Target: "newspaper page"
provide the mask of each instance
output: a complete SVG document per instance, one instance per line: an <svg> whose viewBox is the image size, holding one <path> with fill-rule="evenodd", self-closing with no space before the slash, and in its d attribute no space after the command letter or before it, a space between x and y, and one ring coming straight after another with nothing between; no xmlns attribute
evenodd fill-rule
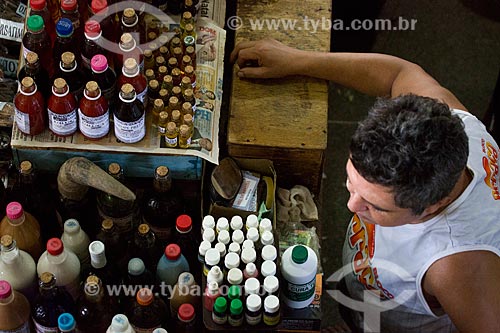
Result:
<svg viewBox="0 0 500 333"><path fill-rule="evenodd" d="M196 46L197 60L195 96L197 101L194 122L195 129L190 147L186 149L174 148L167 148L165 144L165 138L159 135L157 129L153 127L150 115L146 115L146 135L139 143L127 144L120 142L115 136L111 125L107 136L98 140L90 140L84 137L79 131L69 137L57 137L47 129L39 135L34 136L23 134L14 123L11 140L11 147L19 149L64 149L76 151L108 151L113 152L136 153L163 155L188 155L200 157L217 165L219 161L219 144L218 140L220 111L222 96L222 87L226 33L218 24L209 18L199 17L197 24L197 37ZM210 0L210 8L218 8L213 4L221 0Z"/></svg>

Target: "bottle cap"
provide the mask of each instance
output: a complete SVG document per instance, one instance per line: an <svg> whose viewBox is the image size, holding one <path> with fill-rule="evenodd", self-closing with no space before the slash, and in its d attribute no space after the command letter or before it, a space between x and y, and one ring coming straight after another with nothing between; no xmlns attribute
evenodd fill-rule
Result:
<svg viewBox="0 0 500 333"><path fill-rule="evenodd" d="M229 270L227 274L227 281L232 285L238 285L242 282L243 278L243 275L240 269L238 268L233 268Z"/></svg>
<svg viewBox="0 0 500 333"><path fill-rule="evenodd" d="M135 10L132 8L127 8L125 9L124 9L123 13L123 17L129 18L133 18L135 15Z"/></svg>
<svg viewBox="0 0 500 333"><path fill-rule="evenodd" d="M75 329L76 325L74 317L69 313L63 313L59 315L58 320L58 327L60 331L65 332L73 331Z"/></svg>
<svg viewBox="0 0 500 333"><path fill-rule="evenodd" d="M250 262L255 262L256 258L256 253L255 249L251 248L244 248L241 253L241 258L242 262L246 264Z"/></svg>
<svg viewBox="0 0 500 333"><path fill-rule="evenodd" d="M20 163L20 172L23 174L29 174L33 171L33 167L32 163L28 160L25 160Z"/></svg>
<svg viewBox="0 0 500 333"><path fill-rule="evenodd" d="M179 275L177 283L178 283L178 285L190 286L195 284L194 275L189 272L184 272Z"/></svg>
<svg viewBox="0 0 500 333"><path fill-rule="evenodd" d="M204 240L200 243L199 248L199 252L198 250L199 255L204 256L205 256L206 252L211 248L211 243L205 240Z"/></svg>
<svg viewBox="0 0 500 333"><path fill-rule="evenodd" d="M72 35L73 31L73 25L70 19L66 18L63 18L59 19L56 25L56 31L57 35L64 37L67 37Z"/></svg>
<svg viewBox="0 0 500 333"><path fill-rule="evenodd" d="M235 230L234 229L232 236L232 241L236 243L241 244L243 243L245 239L243 231L239 229Z"/></svg>
<svg viewBox="0 0 500 333"><path fill-rule="evenodd" d="M267 218L264 218L260 221L259 226L259 230L261 234L265 231L271 231L272 233L272 224L271 220Z"/></svg>
<svg viewBox="0 0 500 333"><path fill-rule="evenodd" d="M61 8L65 11L72 11L76 10L77 6L77 0L61 0Z"/></svg>
<svg viewBox="0 0 500 333"><path fill-rule="evenodd" d="M269 260L266 260L262 263L261 268L261 273L264 277L276 275L276 265L273 261Z"/></svg>
<svg viewBox="0 0 500 333"><path fill-rule="evenodd" d="M167 330L166 330L162 328L157 328L155 329L154 329L152 333L168 333Z"/></svg>
<svg viewBox="0 0 500 333"><path fill-rule="evenodd" d="M243 309L243 305L240 299L234 299L231 301L230 308L230 313L234 315L238 315L242 313Z"/></svg>
<svg viewBox="0 0 500 333"><path fill-rule="evenodd" d="M224 243L218 242L214 247L215 249L219 251L220 255L221 258L225 256L226 254L226 247Z"/></svg>
<svg viewBox="0 0 500 333"><path fill-rule="evenodd" d="M91 5L91 9L93 13L98 13L103 10L107 8L108 4L106 0L92 0Z"/></svg>
<svg viewBox="0 0 500 333"><path fill-rule="evenodd" d="M120 173L122 170L122 169L119 163L113 162L108 165L108 172L109 174L114 176L120 174Z"/></svg>
<svg viewBox="0 0 500 333"><path fill-rule="evenodd" d="M52 238L47 241L47 247L46 245L47 252L51 255L55 256L59 255L63 252L64 248L64 246L60 238Z"/></svg>
<svg viewBox="0 0 500 333"><path fill-rule="evenodd" d="M280 304L278 296L270 295L266 297L264 301L264 308L266 312L273 313L277 312L279 309Z"/></svg>
<svg viewBox="0 0 500 333"><path fill-rule="evenodd" d="M27 25L28 30L35 32L41 31L44 27L44 22L42 17L38 15L33 15L29 17L28 16Z"/></svg>
<svg viewBox="0 0 500 333"><path fill-rule="evenodd" d="M236 243L237 242L233 242L229 245L228 250L228 252L233 253L240 254L241 251L240 244Z"/></svg>
<svg viewBox="0 0 500 333"><path fill-rule="evenodd" d="M85 281L86 284L93 284L98 285L102 282L101 281L96 275L90 274Z"/></svg>
<svg viewBox="0 0 500 333"><path fill-rule="evenodd" d="M108 65L107 60L105 56L100 54L96 54L98 55L93 56L91 60L91 66L92 70L97 72L101 72L105 71L108 67Z"/></svg>
<svg viewBox="0 0 500 333"><path fill-rule="evenodd" d="M220 268L221 267L214 265L216 266L212 266L208 274L210 276L216 279L218 279L223 274Z"/></svg>
<svg viewBox="0 0 500 333"><path fill-rule="evenodd" d="M222 230L228 230L229 228L229 224L228 219L224 217L221 217L217 220L216 227L217 232L219 232Z"/></svg>
<svg viewBox="0 0 500 333"><path fill-rule="evenodd" d="M138 226L138 233L142 235L146 235L150 230L150 228L148 224L143 223Z"/></svg>
<svg viewBox="0 0 500 333"><path fill-rule="evenodd" d="M0 242L1 246L6 248L10 247L13 243L13 241L14 241L12 236L6 234L1 237Z"/></svg>
<svg viewBox="0 0 500 333"><path fill-rule="evenodd" d="M64 232L71 234L75 234L79 232L81 228L79 222L75 219L69 219L64 222Z"/></svg>
<svg viewBox="0 0 500 333"><path fill-rule="evenodd" d="M67 51L69 52L64 52L61 56L61 61L65 68L71 68L71 64L72 66L75 62L75 57L74 53Z"/></svg>
<svg viewBox="0 0 500 333"><path fill-rule="evenodd" d="M227 309L227 302L225 298L221 296L216 299L214 303L214 307L213 310L220 313L225 313Z"/></svg>
<svg viewBox="0 0 500 333"><path fill-rule="evenodd" d="M213 248L206 250L205 259L205 263L210 266L212 266L217 265L220 261L220 253L217 249Z"/></svg>
<svg viewBox="0 0 500 333"><path fill-rule="evenodd" d="M23 214L24 213L22 205L18 202L11 202L7 205L6 210L6 214L9 220L14 220L20 218Z"/></svg>
<svg viewBox="0 0 500 333"><path fill-rule="evenodd" d="M250 227L247 232L246 237L248 239L253 240L251 241L255 242L259 240L259 234L258 229L254 227Z"/></svg>
<svg viewBox="0 0 500 333"><path fill-rule="evenodd" d="M181 305L178 310L178 317L181 321L188 322L193 320L195 316L195 311L194 306L188 303L185 303Z"/></svg>
<svg viewBox="0 0 500 333"><path fill-rule="evenodd" d="M236 215L231 218L231 220L230 225L233 231L234 230L238 230L242 229L243 225L243 221L241 217L242 216Z"/></svg>
<svg viewBox="0 0 500 333"><path fill-rule="evenodd" d="M238 254L233 252L231 252L227 254L224 259L225 267L228 269L230 269L238 267L240 263L240 258Z"/></svg>
<svg viewBox="0 0 500 333"><path fill-rule="evenodd" d="M264 245L270 245L274 243L274 236L272 232L267 230L265 230L261 235L261 243Z"/></svg>
<svg viewBox="0 0 500 333"><path fill-rule="evenodd" d="M187 20L191 20L192 18L192 13L188 11L185 11L182 15L182 19Z"/></svg>
<svg viewBox="0 0 500 333"><path fill-rule="evenodd" d="M107 261L105 253L105 244L100 241L94 241L90 243L88 247L91 259L91 263L92 267L98 269L103 267L107 265Z"/></svg>
<svg viewBox="0 0 500 333"><path fill-rule="evenodd" d="M274 261L277 257L277 251L274 245L266 245L262 248L261 255L262 258L265 262L265 260L269 260Z"/></svg>
<svg viewBox="0 0 500 333"><path fill-rule="evenodd" d="M30 7L34 10L39 11L44 9L46 5L46 0L30 0L29 3Z"/></svg>
<svg viewBox="0 0 500 333"><path fill-rule="evenodd" d="M270 294L274 293L278 290L279 286L279 280L276 276L272 275L273 276L266 276L264 280L264 290Z"/></svg>
<svg viewBox="0 0 500 333"><path fill-rule="evenodd" d="M169 170L168 167L164 166L158 166L155 171L156 174L161 177L165 177L169 174ZM158 82L156 80L153 80L149 82L156 81L157 84Z"/></svg>
<svg viewBox="0 0 500 333"><path fill-rule="evenodd" d="M192 228L192 220L190 216L185 214L183 214L179 216L176 221L176 228L181 232L186 233L184 232L189 232Z"/></svg>
<svg viewBox="0 0 500 333"><path fill-rule="evenodd" d="M149 288L141 288L137 293L136 299L139 304L144 306L148 305L152 303L154 299L154 296L152 292Z"/></svg>
<svg viewBox="0 0 500 333"><path fill-rule="evenodd" d="M99 87L96 81L88 81L86 84L85 89L89 92L94 92L98 90L99 88Z"/></svg>
<svg viewBox="0 0 500 333"><path fill-rule="evenodd" d="M246 248L252 248L252 250L255 246L253 241L246 239L248 240L244 240L241 247L242 247L242 250Z"/></svg>
<svg viewBox="0 0 500 333"><path fill-rule="evenodd" d="M117 314L112 318L111 327L113 332L126 332L129 327L129 322L127 317L123 314Z"/></svg>
<svg viewBox="0 0 500 333"><path fill-rule="evenodd" d="M164 104L163 100L158 98L154 100L154 107L158 109L162 109L164 108Z"/></svg>
<svg viewBox="0 0 500 333"><path fill-rule="evenodd" d="M257 268L255 264L256 263L250 262L246 264L245 269L246 273L250 276L251 276L256 272Z"/></svg>
<svg viewBox="0 0 500 333"><path fill-rule="evenodd" d="M297 245L293 248L292 253L292 261L297 264L301 264L307 261L308 257L308 252L307 248L302 245Z"/></svg>
<svg viewBox="0 0 500 333"><path fill-rule="evenodd" d="M214 229L208 228L204 230L202 238L207 241L211 243L212 242L215 240L215 233Z"/></svg>
<svg viewBox="0 0 500 333"><path fill-rule="evenodd" d="M85 34L89 37L95 37L99 36L100 33L101 35L101 28L99 22L98 22L94 20L88 20L85 24L84 30Z"/></svg>
<svg viewBox="0 0 500 333"><path fill-rule="evenodd" d="M246 221L246 228L249 229L251 227L258 227L259 223L258 221L258 217L256 215L252 214L251 214L247 216Z"/></svg>
<svg viewBox="0 0 500 333"><path fill-rule="evenodd" d="M229 287L228 294L227 296L229 299L230 300L238 298L241 296L241 287L236 285L234 285Z"/></svg>
<svg viewBox="0 0 500 333"><path fill-rule="evenodd" d="M145 270L145 265L142 259L138 258L131 258L128 264L128 272L130 275L137 276L141 275Z"/></svg>
<svg viewBox="0 0 500 333"><path fill-rule="evenodd" d="M224 244L228 244L230 242L231 238L229 232L230 231L224 230L220 230L217 239L218 241Z"/></svg>
<svg viewBox="0 0 500 333"><path fill-rule="evenodd" d="M259 295L253 294L249 295L248 295L246 299L246 306L248 310L253 312L258 311L261 309L262 301Z"/></svg>
<svg viewBox="0 0 500 333"><path fill-rule="evenodd" d="M260 287L260 283L258 279L251 277L253 278L248 278L245 282L245 287L244 285L246 295L253 294L258 294L259 292Z"/></svg>
<svg viewBox="0 0 500 333"><path fill-rule="evenodd" d="M130 33L125 33L121 35L119 45L120 49L121 49L124 51L129 51L135 48L136 44L136 43L133 37Z"/></svg>
<svg viewBox="0 0 500 333"><path fill-rule="evenodd" d="M107 230L111 230L113 228L114 224L112 220L110 219L105 219L103 220L101 225L102 229Z"/></svg>
<svg viewBox="0 0 500 333"><path fill-rule="evenodd" d="M210 281L208 284L208 291L210 295L215 295L219 290L219 286L217 282L215 281Z"/></svg>
<svg viewBox="0 0 500 333"><path fill-rule="evenodd" d="M43 272L40 276L40 283L46 285L51 283L56 280L55 275L49 272Z"/></svg>
<svg viewBox="0 0 500 333"><path fill-rule="evenodd" d="M38 60L38 54L34 52L28 52L26 55L26 63L29 64L35 64Z"/></svg>
<svg viewBox="0 0 500 333"><path fill-rule="evenodd" d="M189 77L185 76L181 79L181 84L182 84L186 86L191 86L191 79Z"/></svg>
<svg viewBox="0 0 500 333"><path fill-rule="evenodd" d="M122 71L123 71L124 74L130 75L134 75L138 74L139 70L136 59L132 58L127 58L124 62Z"/></svg>
<svg viewBox="0 0 500 333"><path fill-rule="evenodd" d="M165 255L168 260L175 260L179 259L181 255L181 251L180 247L176 244L172 243L172 244L167 245L165 249Z"/></svg>
<svg viewBox="0 0 500 333"><path fill-rule="evenodd" d="M12 293L12 288L9 282L5 280L0 280L0 299L5 299L9 297Z"/></svg>

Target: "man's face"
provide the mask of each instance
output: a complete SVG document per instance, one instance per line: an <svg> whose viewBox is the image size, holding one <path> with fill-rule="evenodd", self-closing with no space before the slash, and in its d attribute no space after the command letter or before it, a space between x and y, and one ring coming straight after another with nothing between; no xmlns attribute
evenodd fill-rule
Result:
<svg viewBox="0 0 500 333"><path fill-rule="evenodd" d="M350 197L347 206L350 211L357 214L365 223L377 224L381 226L398 226L406 224L420 223L420 216L415 216L410 209L405 209L397 207L394 201L394 196L391 192L390 188L368 182L359 174L349 159L346 166L347 177L346 186L350 194Z"/></svg>

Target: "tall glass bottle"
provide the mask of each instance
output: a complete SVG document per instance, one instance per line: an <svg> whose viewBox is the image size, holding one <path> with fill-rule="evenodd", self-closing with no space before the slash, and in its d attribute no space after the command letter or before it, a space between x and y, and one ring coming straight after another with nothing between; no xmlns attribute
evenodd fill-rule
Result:
<svg viewBox="0 0 500 333"><path fill-rule="evenodd" d="M18 93L14 97L15 114L14 116L17 127L22 132L29 135L36 135L41 133L45 128L45 101L41 93L37 89L37 87L34 81L31 77L26 77L22 79Z"/></svg>
<svg viewBox="0 0 500 333"><path fill-rule="evenodd" d="M63 137L72 135L77 129L77 102L73 94L69 90L69 86L63 78L58 78L54 80L52 88L52 94L47 102L47 106L49 129L54 135Z"/></svg>
<svg viewBox="0 0 500 333"><path fill-rule="evenodd" d="M0 331L5 332L21 332L23 333L31 331L30 318L30 305L26 297L22 294L16 291L11 287L10 283L4 280L0 280Z"/></svg>
<svg viewBox="0 0 500 333"><path fill-rule="evenodd" d="M107 135L109 131L109 109L108 102L102 94L97 82L93 81L89 81L86 85L83 98L80 102L78 113L79 113L79 130L85 137L91 140L97 140Z"/></svg>
<svg viewBox="0 0 500 333"><path fill-rule="evenodd" d="M49 36L45 30L43 18L38 15L31 15L27 21L27 30L22 39L23 53L24 58L26 58L28 52L34 52L38 54L42 66L49 72L49 76L52 76L54 72L52 53L52 43Z"/></svg>
<svg viewBox="0 0 500 333"><path fill-rule="evenodd" d="M179 245L184 256L185 256L189 263L196 263L198 256L198 252L199 242L195 236L193 230L193 225L192 221L191 216L184 214L178 216L176 220L175 239L176 243ZM195 274L200 272L192 272ZM196 264L195 267L199 267Z"/></svg>
<svg viewBox="0 0 500 333"><path fill-rule="evenodd" d="M153 332L154 329L164 327L166 320L168 317L167 306L160 298L155 296L151 290L147 288L143 288L138 291L135 301L127 313L127 315L133 328L138 332Z"/></svg>
<svg viewBox="0 0 500 333"><path fill-rule="evenodd" d="M135 201L128 201L124 200L102 191L98 191L96 195L97 208L100 220L111 220L124 241L131 240L134 228L137 224L138 216L138 208ZM123 183L125 179L123 170L120 164L114 162L108 165L108 173L114 178Z"/></svg>
<svg viewBox="0 0 500 333"><path fill-rule="evenodd" d="M152 190L149 190L144 196L142 207L143 219L144 223L148 223L157 236L160 244L163 247L171 241L174 232L176 218L184 212L184 204L182 196L180 192L173 183L169 169L165 166L158 166L155 171Z"/></svg>
<svg viewBox="0 0 500 333"><path fill-rule="evenodd" d="M58 317L63 313L75 313L75 303L71 295L62 287L57 287L55 276L49 272L44 272L40 275L39 282L39 293L32 303L31 306L31 311L36 330L36 332L57 332L58 326Z"/></svg>
<svg viewBox="0 0 500 333"><path fill-rule="evenodd" d="M15 240L9 235L5 235L1 237L0 266L0 280L6 280L11 284L12 288L24 294L28 299L34 299L37 283L36 266L32 257L26 252L18 248Z"/></svg>
<svg viewBox="0 0 500 333"><path fill-rule="evenodd" d="M41 16L43 19L46 31L49 36L51 41L51 46L54 42L56 37L55 26L54 22L51 16L51 13L47 6L47 0L30 0L29 5L31 9L30 16L37 15Z"/></svg>
<svg viewBox="0 0 500 333"><path fill-rule="evenodd" d="M114 66L117 71L121 69L125 60L126 59L131 58L135 59L141 71L143 71L144 67L144 56L142 50L136 45L138 44L130 33L125 33L121 35L120 40L115 58Z"/></svg>
<svg viewBox="0 0 500 333"><path fill-rule="evenodd" d="M74 39L75 39L78 46L81 47L83 40L84 35L83 26L83 20L80 15L78 1L76 0L62 0L60 5L61 9L61 18L67 18L72 22L73 28Z"/></svg>
<svg viewBox="0 0 500 333"><path fill-rule="evenodd" d="M17 202L12 202L7 205L6 211L7 215L2 220L0 224L0 235L11 235L16 240L18 248L27 252L37 261L43 250L39 224L33 215L23 210L23 208L21 204Z"/></svg>
<svg viewBox="0 0 500 333"><path fill-rule="evenodd" d="M41 66L40 60L38 54L33 52L27 52L25 60L25 66L22 67L18 73L17 78L20 83L24 77L31 77L35 82L37 86L45 99L49 99L51 92L51 88L49 82L49 75L47 69Z"/></svg>
<svg viewBox="0 0 500 333"><path fill-rule="evenodd" d="M91 60L95 55L100 54L107 56L106 52L100 45L102 38L102 31L99 22L93 20L89 20L85 23L84 30L84 40L82 46L81 52L82 64L83 67L90 75L91 71Z"/></svg>
<svg viewBox="0 0 500 333"><path fill-rule="evenodd" d="M97 235L95 239L102 242L107 250L107 257L111 261L116 262L121 271L123 271L127 264L127 256L128 246L127 242L123 241L117 229L112 220L108 219L104 219L101 224L101 229Z"/></svg>
<svg viewBox="0 0 500 333"><path fill-rule="evenodd" d="M98 54L94 56L91 60L92 77L98 84L103 96L105 97L107 101L109 106L110 112L114 112L114 109L116 105L115 87L116 81L116 75L114 71L108 66L107 58L103 55Z"/></svg>
<svg viewBox="0 0 500 333"><path fill-rule="evenodd" d="M122 70L122 74L118 78L117 86L122 87L126 83L130 83L134 88L136 92L136 97L141 103L145 104L145 98L147 93L147 89L148 85L146 77L141 73L138 65L135 59L129 58L125 60Z"/></svg>
<svg viewBox="0 0 500 333"><path fill-rule="evenodd" d="M125 143L135 143L141 141L144 137L146 132L145 123L145 112L143 104L137 99L134 87L130 84L126 83L121 88L119 96L119 102L116 110L114 114L114 132L117 139Z"/></svg>
<svg viewBox="0 0 500 333"><path fill-rule="evenodd" d="M82 271L82 279L86 280L89 276L94 275L98 276L102 281L103 285L118 285L120 282L120 273L117 268L116 263L108 261L106 257L105 249L105 245L100 241L92 241L88 247L90 255L90 263L91 265Z"/></svg>
<svg viewBox="0 0 500 333"><path fill-rule="evenodd" d="M156 270L156 265L161 255L161 249L158 245L157 238L154 232L150 228L148 224L139 225L135 234L134 235L133 243L130 250L130 257L136 257L141 259L144 263L147 269L153 272L157 271Z"/></svg>
<svg viewBox="0 0 500 333"><path fill-rule="evenodd" d="M141 29L139 17L136 12L133 8L125 8L121 20L121 33L130 33L134 38L137 44L142 44L146 42L145 33L145 29Z"/></svg>
<svg viewBox="0 0 500 333"><path fill-rule="evenodd" d="M64 52L61 56L61 60L59 63L59 67L56 76L64 79L67 83L69 87L69 91L75 96L77 103L83 98L83 93L85 85L89 78L88 73L84 71L82 67L77 63L74 53L70 52Z"/></svg>
<svg viewBox="0 0 500 333"><path fill-rule="evenodd" d="M61 55L65 52L72 52L78 57L80 57L80 45L77 44L77 40L74 38L74 34L73 25L70 19L66 18L60 18L56 25L56 31L57 35L56 40L54 43L53 52L53 64L59 64L61 59Z"/></svg>

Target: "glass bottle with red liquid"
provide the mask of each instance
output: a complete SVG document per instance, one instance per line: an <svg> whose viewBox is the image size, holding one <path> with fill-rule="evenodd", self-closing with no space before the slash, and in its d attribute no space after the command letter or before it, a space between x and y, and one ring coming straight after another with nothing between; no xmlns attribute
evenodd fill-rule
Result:
<svg viewBox="0 0 500 333"><path fill-rule="evenodd" d="M114 20L115 14L108 14L109 11L108 2L107 0L89 0L89 18L100 22L101 28L103 32L103 37L110 42L116 42L116 29Z"/></svg>
<svg viewBox="0 0 500 333"><path fill-rule="evenodd" d="M45 128L46 117L45 108L45 101L41 93L37 89L37 87L34 81L31 77L26 77L22 79L18 93L14 96L15 116L14 115L15 121L18 128L22 133L30 135L36 135L41 133Z"/></svg>
<svg viewBox="0 0 500 333"><path fill-rule="evenodd" d="M126 82L121 88L119 95L120 100L114 113L114 133L117 139L125 143L135 143L141 141L144 137L146 132L145 123L145 110L143 104L137 100L135 91L132 85Z"/></svg>
<svg viewBox="0 0 500 333"><path fill-rule="evenodd" d="M121 33L129 33L133 36L137 43L137 44L141 44L146 42L145 29L142 29L141 24L139 17L136 12L133 8L125 8L121 20Z"/></svg>
<svg viewBox="0 0 500 333"><path fill-rule="evenodd" d="M125 33L121 35L119 44L117 52L115 56L115 69L121 69L123 65L125 59L134 58L139 65L140 70L143 71L144 67L144 57L143 53L141 49L137 47L137 42L130 33Z"/></svg>
<svg viewBox="0 0 500 333"><path fill-rule="evenodd" d="M40 65L40 60L37 53L32 52L28 52L25 59L26 60L25 65L18 73L17 79L20 83L24 77L30 77L34 80L42 95L45 99L49 99L51 92L49 83L50 81L48 71Z"/></svg>
<svg viewBox="0 0 500 333"><path fill-rule="evenodd" d="M91 73L92 71L90 64L90 61L95 55L100 54L107 56L107 53L100 45L102 42L103 37L102 36L101 25L96 21L92 20L88 20L85 24L84 33L84 38L81 51L82 55L82 66L86 72ZM109 64L109 58L108 61Z"/></svg>
<svg viewBox="0 0 500 333"><path fill-rule="evenodd" d="M83 32L84 34L83 27L84 27L83 22L84 22L81 17L79 10L78 0L61 0L60 6L61 8L61 18L68 18L72 22L74 34L74 38L76 41L77 45L81 46L83 41Z"/></svg>
<svg viewBox="0 0 500 333"><path fill-rule="evenodd" d="M136 92L136 97L141 103L145 104L145 98L147 93L147 89L148 85L146 77L141 73L138 65L134 57L126 59L122 68L122 73L118 79L118 86L122 86L126 83L130 83L134 88Z"/></svg>
<svg viewBox="0 0 500 333"><path fill-rule="evenodd" d="M43 18L45 29L50 38L52 44L54 43L56 36L55 28L55 24L51 16L50 10L48 9L46 0L29 0L29 4L31 8L30 16L37 15L41 16Z"/></svg>
<svg viewBox="0 0 500 333"><path fill-rule="evenodd" d="M107 101L111 113L115 112L116 100L115 91L116 79L116 75L114 71L108 66L107 58L103 55L98 54L94 56L91 60L92 77L98 84L102 94Z"/></svg>
<svg viewBox="0 0 500 333"><path fill-rule="evenodd" d="M69 90L68 84L66 82L63 78L58 78L53 81L52 94L47 103L48 121L50 131L57 136L68 136L73 134L77 129L77 103L75 98Z"/></svg>
<svg viewBox="0 0 500 333"><path fill-rule="evenodd" d="M58 65L61 59L61 55L65 52L72 52L80 58L80 48L76 41L74 38L74 33L72 21L67 18L60 18L56 25L56 31L57 35L56 40L54 44L53 51L53 63Z"/></svg>
<svg viewBox="0 0 500 333"><path fill-rule="evenodd" d="M72 52L64 52L61 56L61 60L59 66L56 77L64 78L69 87L69 91L73 94L78 103L83 97L83 93L85 85L89 78L87 74L77 62L75 56Z"/></svg>
<svg viewBox="0 0 500 333"><path fill-rule="evenodd" d="M79 117L79 130L87 139L94 140L100 139L108 134L109 130L109 109L107 100L102 96L101 91L96 81L89 81L86 85L83 98L80 102L78 111Z"/></svg>
<svg viewBox="0 0 500 333"><path fill-rule="evenodd" d="M46 68L50 76L52 76L54 72L52 53L52 43L50 38L45 29L43 18L38 15L32 15L27 20L27 25L26 23L27 30L22 39L23 53L23 57L26 58L28 52L33 52L37 53L42 67Z"/></svg>

